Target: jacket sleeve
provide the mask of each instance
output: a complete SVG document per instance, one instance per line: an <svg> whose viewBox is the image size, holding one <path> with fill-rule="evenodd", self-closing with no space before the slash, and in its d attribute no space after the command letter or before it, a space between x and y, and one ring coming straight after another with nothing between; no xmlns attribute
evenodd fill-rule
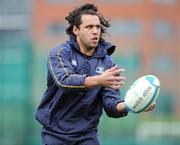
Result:
<svg viewBox="0 0 180 145"><path fill-rule="evenodd" d="M116 108L116 105L119 103L124 101L125 100L121 99L121 95L119 90L117 90L110 88L102 88L102 92L101 93L102 97L103 107L107 115L110 117L116 118L125 116L129 113L127 111L123 112L118 112ZM111 57L110 56L106 56L106 60L107 68L110 68L114 66L115 65L112 61Z"/></svg>
<svg viewBox="0 0 180 145"><path fill-rule="evenodd" d="M102 92L102 99L103 107L106 113L109 117L117 118L125 116L127 116L128 112L126 111L122 112L118 112L116 108L116 105L119 103L125 101L120 98L120 94L119 90L115 90L110 88L103 88L101 94Z"/></svg>
<svg viewBox="0 0 180 145"><path fill-rule="evenodd" d="M64 48L56 48L51 50L48 56L48 67L49 71L52 76L53 79L55 83L65 91L83 91L85 90L85 86L84 83L86 75L82 75L76 74L73 72L73 68L71 63L70 60L70 52L68 52L68 50Z"/></svg>

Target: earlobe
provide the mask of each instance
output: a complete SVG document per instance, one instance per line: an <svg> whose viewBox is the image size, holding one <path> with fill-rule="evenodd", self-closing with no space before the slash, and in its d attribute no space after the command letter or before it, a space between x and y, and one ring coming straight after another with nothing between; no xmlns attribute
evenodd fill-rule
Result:
<svg viewBox="0 0 180 145"><path fill-rule="evenodd" d="M77 37L78 33L78 28L75 26L73 26L73 32Z"/></svg>

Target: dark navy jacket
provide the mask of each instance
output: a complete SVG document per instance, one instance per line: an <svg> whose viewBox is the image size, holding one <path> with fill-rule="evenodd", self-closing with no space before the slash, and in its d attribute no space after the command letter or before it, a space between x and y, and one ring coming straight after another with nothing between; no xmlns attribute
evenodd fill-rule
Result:
<svg viewBox="0 0 180 145"><path fill-rule="evenodd" d="M99 75L104 71L112 67L113 64L109 55L110 55L114 52L115 46L110 44L106 42L100 43L96 50L95 54L91 58L84 55L79 51L79 47L73 36L70 36L70 40L63 44L52 49L49 54L48 59L48 76L47 89L43 96L39 106L38 107L36 115L36 118L45 128L60 134L72 134L88 132L92 131L97 130L97 126L99 122L100 117L102 114L102 107L108 116L116 118L126 116L128 112L121 113L117 112L116 107L116 103L123 101L120 97L119 91L113 89L101 87L97 87L90 89L85 89L84 83L85 77L90 76Z"/></svg>

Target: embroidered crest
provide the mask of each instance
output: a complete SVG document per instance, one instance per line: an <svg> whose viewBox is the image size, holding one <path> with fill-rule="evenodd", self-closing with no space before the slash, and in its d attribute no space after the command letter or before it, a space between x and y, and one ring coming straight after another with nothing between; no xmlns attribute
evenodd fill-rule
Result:
<svg viewBox="0 0 180 145"><path fill-rule="evenodd" d="M104 71L104 67L102 66L98 66L95 71L96 71L96 73L102 74Z"/></svg>
<svg viewBox="0 0 180 145"><path fill-rule="evenodd" d="M77 66L77 61L76 60L72 60L72 63L71 61L72 65Z"/></svg>

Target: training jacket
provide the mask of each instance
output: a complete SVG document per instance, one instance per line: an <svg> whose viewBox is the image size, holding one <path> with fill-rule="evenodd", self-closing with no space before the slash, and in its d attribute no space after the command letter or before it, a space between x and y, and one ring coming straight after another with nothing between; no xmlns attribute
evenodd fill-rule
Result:
<svg viewBox="0 0 180 145"><path fill-rule="evenodd" d="M124 101L121 99L119 90L115 90L110 88L100 87L95 87L91 89L87 89L84 84L86 76L91 76L98 75L102 73L113 66L112 59L111 61L110 55L114 52L115 46L109 43L105 42L100 43L97 47L95 52L93 56L89 57L85 56L80 52L78 44L74 37L75 36L70 36L69 41L54 48L50 52L48 56L48 69L47 84L47 88L37 109L36 118L46 129L59 134L76 134L94 131L97 130L97 126L99 122L100 117L102 114L102 107L108 116L115 118L122 117L127 115L126 111L122 113L117 112L116 107L117 103Z"/></svg>

